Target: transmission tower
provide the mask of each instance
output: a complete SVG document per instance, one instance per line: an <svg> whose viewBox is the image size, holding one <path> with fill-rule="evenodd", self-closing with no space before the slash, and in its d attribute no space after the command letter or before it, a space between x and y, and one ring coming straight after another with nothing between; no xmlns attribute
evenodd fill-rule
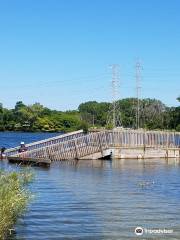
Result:
<svg viewBox="0 0 180 240"><path fill-rule="evenodd" d="M139 61L137 61L136 64L136 96L137 100L136 113L136 128L139 129L140 125L140 103L141 87L141 71L142 67Z"/></svg>
<svg viewBox="0 0 180 240"><path fill-rule="evenodd" d="M118 104L117 104L119 89L119 65L117 64L111 64L110 67L112 71L111 89L112 93L112 102L108 116L107 122L108 126L109 124L113 126L113 128L115 128L121 126L120 109Z"/></svg>

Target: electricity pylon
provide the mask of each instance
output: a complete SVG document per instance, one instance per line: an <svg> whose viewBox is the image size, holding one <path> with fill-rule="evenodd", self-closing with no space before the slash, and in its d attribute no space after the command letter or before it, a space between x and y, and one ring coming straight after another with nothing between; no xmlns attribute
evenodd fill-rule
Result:
<svg viewBox="0 0 180 240"><path fill-rule="evenodd" d="M112 72L111 89L112 87L112 101L108 115L107 120L107 125L109 125L113 127L114 128L119 127L121 126L121 122L120 109L118 102L117 102L119 94L119 65L117 64L113 64L111 65L110 65Z"/></svg>
<svg viewBox="0 0 180 240"><path fill-rule="evenodd" d="M137 100L136 113L136 129L139 129L140 125L140 103L141 87L141 69L142 69L141 65L139 61L137 61L136 64L136 96Z"/></svg>

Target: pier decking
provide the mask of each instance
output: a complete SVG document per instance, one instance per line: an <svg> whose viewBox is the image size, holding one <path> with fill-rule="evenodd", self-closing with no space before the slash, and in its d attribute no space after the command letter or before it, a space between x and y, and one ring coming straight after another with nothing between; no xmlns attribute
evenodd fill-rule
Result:
<svg viewBox="0 0 180 240"><path fill-rule="evenodd" d="M129 129L117 129L113 130L106 130L99 132L91 132L85 135L82 130L57 136L57 137L46 139L42 141L27 144L28 151L22 153L18 153L18 147L6 151L7 156L10 161L21 161L25 162L29 160L33 162L47 162L76 159L97 159L106 157L111 155L114 158L143 158L141 159L150 158L180 158L180 132L157 131L133 130Z"/></svg>

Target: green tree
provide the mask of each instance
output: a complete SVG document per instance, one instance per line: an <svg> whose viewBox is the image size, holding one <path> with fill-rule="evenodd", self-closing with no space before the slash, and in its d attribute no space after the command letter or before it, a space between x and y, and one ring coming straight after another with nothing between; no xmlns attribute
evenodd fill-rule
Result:
<svg viewBox="0 0 180 240"><path fill-rule="evenodd" d="M110 103L106 103L106 102L99 103L95 101L88 101L90 102L83 103L79 105L78 109L80 113L82 120L86 122L90 125L104 126L106 125L107 117L108 112L110 107Z"/></svg>

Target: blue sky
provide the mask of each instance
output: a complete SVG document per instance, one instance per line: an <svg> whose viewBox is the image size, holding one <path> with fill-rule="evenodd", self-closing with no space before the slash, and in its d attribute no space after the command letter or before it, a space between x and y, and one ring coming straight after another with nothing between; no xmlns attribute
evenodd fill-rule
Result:
<svg viewBox="0 0 180 240"><path fill-rule="evenodd" d="M38 101L48 107L61 110L78 108L79 103L91 100L106 101L111 101L111 73L108 65L115 63L120 64L120 79L119 98L135 97L135 62L139 58L143 67L142 74L142 91L141 96L160 99L169 106L177 106L176 97L180 96L180 13L180 0L158 0L75 0L8 0L4 1L0 0L0 101L5 107L12 108L17 101L21 100L28 105Z"/></svg>

